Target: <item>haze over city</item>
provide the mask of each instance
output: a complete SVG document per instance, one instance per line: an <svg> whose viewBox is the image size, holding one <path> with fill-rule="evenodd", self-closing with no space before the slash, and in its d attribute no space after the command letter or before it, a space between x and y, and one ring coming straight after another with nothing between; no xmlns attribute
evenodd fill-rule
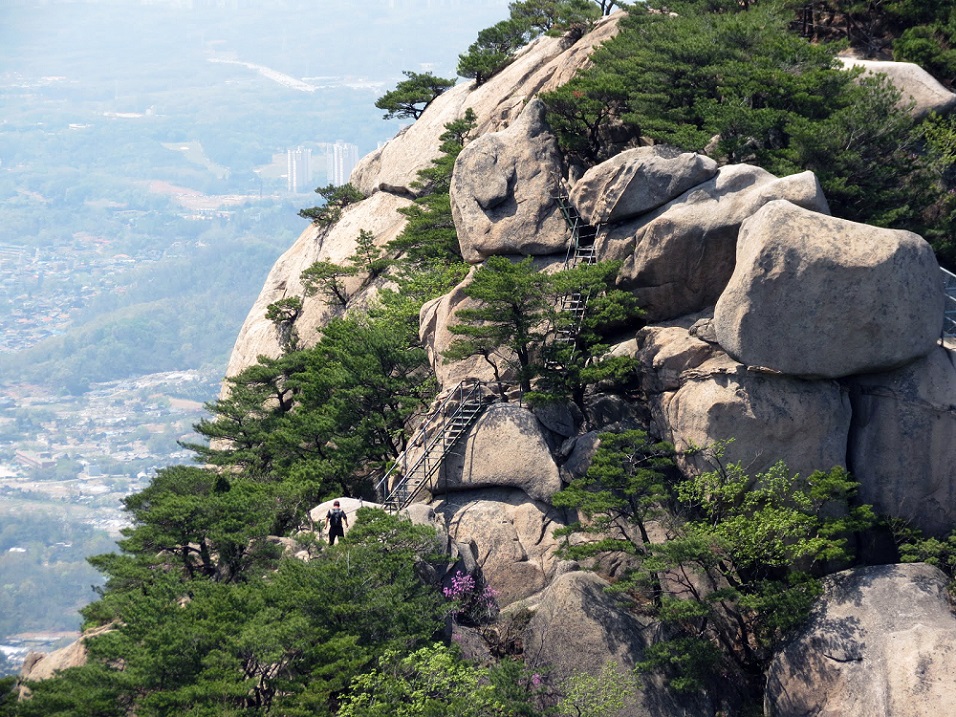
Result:
<svg viewBox="0 0 956 717"><path fill-rule="evenodd" d="M457 56L483 28L507 15L505 0L374 0L311 2L303 0L7 0L0 9L0 650L0 672L13 670L27 649L47 649L75 636L80 621L76 610L95 596L89 587L101 578L83 562L86 555L108 550L122 525L121 497L145 486L157 467L191 459L177 442L195 438L190 429L217 393L231 345L273 262L308 224L296 212L319 201L313 188L343 182L354 161L394 135L402 123L384 119L373 102L410 70L454 78Z"/></svg>

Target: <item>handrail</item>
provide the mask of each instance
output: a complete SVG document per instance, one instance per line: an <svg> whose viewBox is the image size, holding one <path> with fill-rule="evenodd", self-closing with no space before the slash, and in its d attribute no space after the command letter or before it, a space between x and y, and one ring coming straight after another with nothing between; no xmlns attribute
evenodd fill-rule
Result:
<svg viewBox="0 0 956 717"><path fill-rule="evenodd" d="M553 198L557 203L571 234L571 240L569 244L564 265L565 270L575 267L582 263L593 264L596 260L593 243L586 247L581 244L581 231L582 218L570 203L569 198L565 192L557 193ZM560 310L564 312L581 310L579 314L564 339L569 342L575 341L584 317L584 312L590 299L590 293L583 295L577 292L570 291L560 298ZM588 226L596 234L597 228ZM585 256L584 249L591 249Z"/></svg>
<svg viewBox="0 0 956 717"><path fill-rule="evenodd" d="M421 446L422 453L410 467L407 464L408 448L400 455L375 486L376 495L382 496L383 503L388 505L403 488L411 476L426 462L437 443L445 440L446 435L456 419L462 415L465 409L481 391L482 383L476 379L464 379L444 398L437 408L433 410L417 430L410 445ZM404 478L388 492L388 481L400 467ZM453 412L447 414L447 409L455 400L459 403ZM426 479L437 468L438 463L430 470L426 469ZM421 488L421 483L412 497L418 493Z"/></svg>
<svg viewBox="0 0 956 717"><path fill-rule="evenodd" d="M943 331L943 338L951 338L956 337L956 275L946 269L940 268L944 275L944 290L945 294Z"/></svg>

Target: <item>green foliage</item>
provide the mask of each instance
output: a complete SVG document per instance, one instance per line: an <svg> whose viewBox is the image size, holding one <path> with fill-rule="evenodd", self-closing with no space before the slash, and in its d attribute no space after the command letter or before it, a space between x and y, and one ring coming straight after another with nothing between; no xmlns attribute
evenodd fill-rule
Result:
<svg viewBox="0 0 956 717"><path fill-rule="evenodd" d="M952 579L956 578L956 530L942 538L925 538L918 531L910 529L899 547L900 559L903 563L924 562L939 568Z"/></svg>
<svg viewBox="0 0 956 717"><path fill-rule="evenodd" d="M491 77L509 64L515 51L526 44L530 39L529 27L523 23L508 19L480 31L476 41L469 47L467 52L459 56L457 71L460 76L474 79L477 85L482 85Z"/></svg>
<svg viewBox="0 0 956 717"><path fill-rule="evenodd" d="M651 550L651 555L629 581L632 585L658 580L663 573L678 575L675 596L661 601L654 612L673 629L676 640L704 638L754 680L757 691L764 668L776 645L805 618L821 587L810 571L852 559L853 553L849 537L871 525L874 518L869 506L849 506L858 486L842 468L816 472L805 478L791 473L779 462L764 473L751 477L737 463L683 480L675 487L681 522L675 526L673 538ZM707 650L699 654L696 647L687 664L696 669L706 664ZM700 687L701 681L692 674L680 675L684 687Z"/></svg>
<svg viewBox="0 0 956 717"><path fill-rule="evenodd" d="M582 296L586 301L586 310L582 316L570 311L557 311L552 317L555 336L565 333L574 337L572 342L552 340L545 344L535 391L538 398L570 397L583 411L585 404L585 388L599 383L606 389L628 391L634 387L638 363L635 359L623 356L616 357L608 356L608 337L625 328L633 329L639 324L644 313L631 293L613 288L621 263L609 261L590 265L585 264L551 275L558 309L565 302Z"/></svg>
<svg viewBox="0 0 956 717"><path fill-rule="evenodd" d="M602 8L589 0L518 0L509 4L510 18L529 27L533 34L562 34L566 32L572 32L579 36L584 34L602 14Z"/></svg>
<svg viewBox="0 0 956 717"><path fill-rule="evenodd" d="M284 298L272 303L267 307L266 318L274 324L277 333L277 337L280 347L284 353L300 349L300 338L294 324L301 313L303 306L302 299L294 296Z"/></svg>
<svg viewBox="0 0 956 717"><path fill-rule="evenodd" d="M301 369L305 353L294 352L278 359L260 358L259 362L236 375L225 379L225 389L223 397L205 405L214 418L202 420L194 427L199 434L215 444L215 448L201 444L186 444L204 462L214 466L228 466L242 470L251 475L267 475L273 469L274 455L268 448L269 436L282 418L293 409L297 387L287 384L288 377Z"/></svg>
<svg viewBox="0 0 956 717"><path fill-rule="evenodd" d="M262 358L259 363L227 380L229 394L207 406L214 416L197 424L196 430L211 441L210 445L192 445L202 460L212 465L233 467L252 479L272 486L282 522L300 520L307 505L332 491L364 496L370 489L369 476L383 461L397 456L406 445L405 421L429 404L436 388L428 372L428 359L417 337L417 315L384 310L372 316L355 315L328 322L317 345L273 360Z"/></svg>
<svg viewBox="0 0 956 717"><path fill-rule="evenodd" d="M353 266L343 266L324 260L315 262L301 273L300 278L303 284L306 296L323 295L328 304L346 308L348 303L349 296L343 279L358 274L357 269Z"/></svg>
<svg viewBox="0 0 956 717"><path fill-rule="evenodd" d="M335 224L340 218L343 209L365 198L361 192L350 184L336 186L331 184L324 187L319 187L315 191L326 200L324 205L300 210L298 216L311 220L314 225L325 227Z"/></svg>
<svg viewBox="0 0 956 717"><path fill-rule="evenodd" d="M637 687L636 681L632 675L624 673L614 662L606 662L599 675L591 675L583 672L572 675L561 684L561 691L565 694L556 707L556 714L571 717L614 717L619 714Z"/></svg>
<svg viewBox="0 0 956 717"><path fill-rule="evenodd" d="M356 250L348 259L349 263L359 271L363 272L368 276L368 280L372 280L381 274L387 267L389 263L383 256L383 251L375 245L375 236L371 231L361 229L356 240Z"/></svg>
<svg viewBox="0 0 956 717"><path fill-rule="evenodd" d="M15 714L14 710L18 697L18 692L16 688L17 678L13 676L7 677L0 677L0 716L4 717ZM0 663L5 662L5 656Z"/></svg>
<svg viewBox="0 0 956 717"><path fill-rule="evenodd" d="M350 694L344 699L338 717L443 717L447 715L483 717L543 717L547 715L573 715L577 717L609 717L616 713L614 707L630 690L614 681L621 676L609 668L596 679L584 674L574 675L567 682L567 698L553 709L554 697L544 688L541 674L534 674L518 661L506 659L490 667L478 666L461 658L455 649L436 643L411 653L391 652L380 658L377 668L359 676L352 682Z"/></svg>
<svg viewBox="0 0 956 717"><path fill-rule="evenodd" d="M532 363L536 349L542 345L548 333L555 302L550 279L535 268L531 257L515 263L503 256L491 256L474 274L472 280L463 290L465 295L479 303L477 307L459 309L455 315L457 322L448 328L457 337L445 353L445 359L451 361L479 355L492 367L502 395L506 372L512 372L523 392L530 391L534 368Z"/></svg>
<svg viewBox="0 0 956 717"><path fill-rule="evenodd" d="M925 193L929 201L923 210L923 235L934 247L941 265L952 271L956 270L956 193L953 189L956 184L956 119L951 115L944 117L932 114L920 126L934 185Z"/></svg>
<svg viewBox="0 0 956 717"><path fill-rule="evenodd" d="M376 510L361 509L354 528L340 544L325 550L308 563L289 558L273 563L271 572L258 567L247 569L242 580L223 582L164 569L162 561L147 551L123 556L128 560L110 565L109 608L118 623L109 631L88 641L90 660L86 666L66 671L60 678L32 684L33 698L23 706L22 714L92 715L137 714L147 717L179 713L190 715L236 715L241 714L332 715L339 696L354 678L387 653L408 653L432 638L442 625L444 607L435 586L422 583L415 564L433 554L438 544L434 531ZM104 615L103 606L94 604L88 614ZM146 549L127 544L129 550ZM130 580L139 569L144 574Z"/></svg>
<svg viewBox="0 0 956 717"><path fill-rule="evenodd" d="M399 82L394 90L387 92L375 102L375 107L386 111L383 119L404 118L417 119L431 102L447 90L455 85L455 80L436 77L431 72L419 73L411 71L402 71L407 79Z"/></svg>
<svg viewBox="0 0 956 717"><path fill-rule="evenodd" d="M852 559L851 535L874 524L870 506L852 506L858 484L841 468L815 472L806 478L790 473L782 462L753 477L738 464L721 467L717 450L716 469L680 479L672 471L668 446L650 444L642 433L634 431L617 436L604 434L590 471L556 495L553 504L578 510L582 520L555 534L585 536L585 541L567 542L562 550L571 557L588 557L608 551L626 551L637 559L632 568L612 587L617 592L631 594L637 607L664 623L665 637L647 651L641 670L663 673L673 689L685 691L705 689L714 675L732 666L750 682L751 693L760 695L763 670L775 646L805 618L820 589L814 573ZM668 534L664 542L651 542L647 527L652 520Z"/></svg>
<svg viewBox="0 0 956 717"><path fill-rule="evenodd" d="M449 194L451 177L455 161L476 126L476 116L469 107L461 118L445 125L445 130L441 137L440 154L429 166L419 171L416 186L424 192L411 206L399 210L408 220L401 234L389 243L387 249L400 255L394 274L403 294L419 304L444 293L462 279L467 271L467 265L462 261L459 243L453 219Z"/></svg>
<svg viewBox="0 0 956 717"><path fill-rule="evenodd" d="M459 58L457 71L460 76L474 79L477 86L481 85L511 62L516 51L541 34L569 34L575 40L581 37L601 14L608 14L616 2L604 0L595 4L587 0L518 0L509 4L509 18L480 31L476 40Z"/></svg>
<svg viewBox="0 0 956 717"><path fill-rule="evenodd" d="M338 713L340 717L417 717L453 715L480 717L505 714L500 710L493 687L487 680L487 671L462 660L450 649L440 644L434 644L409 654L389 652L381 657L378 668L359 676L353 680L350 692Z"/></svg>
<svg viewBox="0 0 956 717"><path fill-rule="evenodd" d="M584 265L552 274L538 272L531 257L515 262L500 256L491 256L479 267L461 291L478 305L459 309L449 330L456 336L443 357L451 362L474 356L481 356L492 368L502 396L505 382L514 380L525 394L531 392L534 379L541 377L531 398L539 401L570 396L581 404L586 383L612 377L614 365L625 374L632 363L593 361L605 348L601 341L604 332L629 323L642 314L630 294L609 288L618 267L615 263ZM561 298L573 295L589 297L584 319L580 319L561 309ZM571 330L576 336L572 343L548 342L561 329Z"/></svg>
<svg viewBox="0 0 956 717"><path fill-rule="evenodd" d="M897 226L918 220L910 196L921 187L921 167L913 162L913 121L897 104L898 97L884 82L859 79L836 65L831 47L811 44L787 30L791 17L770 2L713 7L703 2L668 3L677 16L659 12L660 2L632 6L621 23L621 32L593 55L594 66L557 91L543 97L562 146L575 161L588 165L606 158L644 137L692 151L709 150L722 161L754 163L780 175L810 168L817 174L835 214L854 220Z"/></svg>
<svg viewBox="0 0 956 717"><path fill-rule="evenodd" d="M124 499L124 507L134 522L134 528L124 529L125 540L119 546L127 552L141 555L164 554L164 562L177 564L188 578L201 576L217 581L238 580L253 560L273 521L268 509L270 492L264 485L250 481L236 480L208 469L186 466L173 466L162 469L146 489Z"/></svg>
<svg viewBox="0 0 956 717"><path fill-rule="evenodd" d="M590 557L606 551L620 550L645 555L652 544L647 530L649 521L660 518L671 490L667 474L673 466L673 447L669 444L652 442L643 431L632 430L621 433L600 433L600 443L586 475L573 481L553 497L552 505L574 509L585 519L555 531L555 537L586 536L585 541L565 542L561 554L573 559Z"/></svg>
<svg viewBox="0 0 956 717"><path fill-rule="evenodd" d="M879 2L869 2L858 0L818 0L808 3L792 3L799 11L798 15L802 33L816 41L843 40L867 56L878 56L891 48L895 60L918 63L951 89L956 78L956 64L952 49L953 40L956 35L956 4L951 0L937 0L933 2L922 2L918 0L883 0Z"/></svg>
<svg viewBox="0 0 956 717"><path fill-rule="evenodd" d="M68 669L60 673L56 679L50 679L31 685L32 695L30 699L19 703L10 713L19 717L126 717L128 703L121 698L113 671L99 665Z"/></svg>
<svg viewBox="0 0 956 717"><path fill-rule="evenodd" d="M356 250L347 260L346 266L323 260L315 262L302 272L300 276L306 297L322 294L329 305L347 308L350 296L344 280L349 277L363 275L363 284L371 281L380 275L391 263L384 257L381 249L375 245L375 236L370 231L362 229L356 240Z"/></svg>

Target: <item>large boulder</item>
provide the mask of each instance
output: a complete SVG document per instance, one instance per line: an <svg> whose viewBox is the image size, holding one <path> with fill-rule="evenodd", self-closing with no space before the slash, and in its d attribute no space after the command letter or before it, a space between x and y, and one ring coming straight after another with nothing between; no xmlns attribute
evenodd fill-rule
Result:
<svg viewBox="0 0 956 717"><path fill-rule="evenodd" d="M607 592L608 582L590 572L567 572L557 577L545 591L510 607L503 615L505 624L510 619L519 623L526 618L528 624L521 632L520 640L524 647L525 664L532 670L539 669L555 682L583 673L598 677L608 664L617 675L614 681L626 700L624 709L616 713L622 717L683 717L713 715L713 707L698 696L679 697L654 677L643 675L638 682L631 671L643 657L647 647L660 631L654 623L629 611Z"/></svg>
<svg viewBox="0 0 956 717"><path fill-rule="evenodd" d="M403 230L406 220L397 210L410 204L409 200L381 192L345 209L339 222L329 229L310 225L272 267L261 291L241 328L228 364L226 375L233 376L257 362L259 356L277 357L282 354L276 327L266 316L267 306L278 300L291 297L304 297L305 290L299 275L316 261L344 264L356 251L358 234L363 230L373 233L376 247L383 248ZM340 307L330 305L322 295L303 298L303 310L294 325L304 346L311 346L318 340L318 330L340 311ZM344 280L346 293L360 304L371 289L363 287L368 277L362 273Z"/></svg>
<svg viewBox="0 0 956 717"><path fill-rule="evenodd" d="M730 165L721 168L715 177L691 189L667 204L631 222L626 222L599 233L597 245L599 258L623 260L623 265L617 281L621 289L631 290L650 322L662 321L701 310L715 303L733 273L737 236L741 223L770 201L783 198L817 212L828 212L827 204L815 175L807 172L779 179L762 169L748 165Z"/></svg>
<svg viewBox="0 0 956 717"><path fill-rule="evenodd" d="M477 355L453 361L445 360L445 354L457 337L449 328L458 322L456 312L463 308L477 308L479 304L466 296L465 290L472 281L474 268L462 282L447 293L423 305L419 315L419 334L439 383L445 390L465 379L477 379L490 384L494 383L494 370L487 360ZM513 383L517 377L511 367L516 363L514 354L507 349L499 347L491 358L495 361L503 381ZM534 259L535 267L540 271L551 272L562 266L565 258L563 254L559 257L542 257Z"/></svg>
<svg viewBox="0 0 956 717"><path fill-rule="evenodd" d="M419 335L423 345L426 349L432 369L440 386L447 389L466 379L474 378L483 381L493 381L494 376L493 368L479 355L455 361L446 361L445 354L457 337L448 328L456 323L455 313L461 308L475 308L479 305L467 297L464 290L470 284L474 270L471 274L449 292L424 304L419 312Z"/></svg>
<svg viewBox="0 0 956 717"><path fill-rule="evenodd" d="M406 127L394 138L362 159L353 171L349 181L367 195L380 190L415 197L422 189L415 185L420 170L426 168L440 153L439 137L447 123L460 119L468 108L473 110L477 120L476 135L502 130L512 124L521 113L528 99L563 85L586 65L593 50L616 34L619 12L597 23L593 30L575 42L560 37L540 37L521 50L512 63L480 86L470 82L461 84L440 95L413 124Z"/></svg>
<svg viewBox="0 0 956 717"><path fill-rule="evenodd" d="M488 407L471 429L445 456L434 493L441 494L484 487L505 487L518 488L534 500L547 501L562 487L558 468L551 454L544 427L530 410L513 403L498 403Z"/></svg>
<svg viewBox="0 0 956 717"><path fill-rule="evenodd" d="M912 232L877 228L823 215L784 201L775 201L762 208L740 229L735 272L716 305L713 322L718 341L727 352L745 364L763 366L791 375L832 378L891 369L930 353L940 335L943 318L942 276L930 245Z"/></svg>
<svg viewBox="0 0 956 717"><path fill-rule="evenodd" d="M574 186L570 194L571 203L586 222L594 226L629 219L654 209L677 197L689 189L712 178L717 172L717 163L708 157L695 153L686 153L664 146L652 146L625 150L606 161L589 169Z"/></svg>
<svg viewBox="0 0 956 717"><path fill-rule="evenodd" d="M697 367L719 354L718 349L692 335L684 326L648 326L640 330L636 336L634 356L641 362L644 389L654 393L679 389L681 385L681 377L689 370Z"/></svg>
<svg viewBox="0 0 956 717"><path fill-rule="evenodd" d="M952 714L956 699L956 623L947 589L948 579L939 569L923 564L873 566L836 574L826 581L825 592L806 627L775 657L768 671L764 713L769 717L872 717L879 714L895 717L924 717Z"/></svg>
<svg viewBox="0 0 956 717"><path fill-rule="evenodd" d="M340 508L346 513L347 523L342 526L346 535L355 524L357 511L362 507L381 508L381 504L367 502L362 500L343 496L339 498L326 500L310 510L308 514L310 526L320 533L325 532L325 523L327 515L332 510L335 499L340 502Z"/></svg>
<svg viewBox="0 0 956 717"><path fill-rule="evenodd" d="M19 673L20 686L19 691L21 698L29 697L30 691L24 683L52 678L59 672L67 669L84 666L87 662L88 653L86 646L86 641L115 630L116 625L111 623L84 631L82 635L75 641L64 647L49 653L29 652L26 657Z"/></svg>
<svg viewBox="0 0 956 717"><path fill-rule="evenodd" d="M900 518L930 534L940 536L949 532L956 523L956 351L939 346L927 356L893 372L855 377L850 383L853 418L851 425L849 463L854 477L861 483L860 499L873 505L877 512Z"/></svg>
<svg viewBox="0 0 956 717"><path fill-rule="evenodd" d="M651 391L650 398L655 433L672 442L679 451L709 447L719 442L731 440L723 456L723 462L739 462L752 474L765 470L778 460L784 460L790 470L804 475L846 464L846 446L851 417L850 402L845 390L834 381L811 381L749 369L724 354L689 336L688 330L677 327L656 327L641 333L639 358L650 374L645 383ZM681 459L683 469L693 471L710 469L705 455L691 455ZM662 374L655 375L655 366Z"/></svg>
<svg viewBox="0 0 956 717"><path fill-rule="evenodd" d="M557 253L566 246L568 238L567 227L555 200L562 164L557 142L544 119L545 109L542 101L535 99L530 102L515 124L503 131L482 135L467 145L456 160L450 188L451 207L463 258L468 262L477 263L492 255L539 255Z"/></svg>
<svg viewBox="0 0 956 717"><path fill-rule="evenodd" d="M496 592L499 605L505 606L542 590L550 581L560 560L555 555L559 542L552 537L553 530L565 524L561 514L545 503L530 500L522 491L511 489L488 489L444 496L434 507L437 513L443 516L453 541L463 544L474 544L476 551L476 561L486 581Z"/></svg>
<svg viewBox="0 0 956 717"><path fill-rule="evenodd" d="M846 69L860 68L867 74L884 74L901 95L901 106L910 110L915 117L920 118L932 113L945 114L956 108L956 95L948 90L922 67L914 63L902 62L868 60L849 57L840 57Z"/></svg>

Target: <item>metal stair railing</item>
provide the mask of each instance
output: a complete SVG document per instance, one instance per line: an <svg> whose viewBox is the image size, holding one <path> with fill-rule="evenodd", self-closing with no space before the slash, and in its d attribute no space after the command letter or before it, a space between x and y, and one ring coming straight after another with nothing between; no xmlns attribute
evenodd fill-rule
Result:
<svg viewBox="0 0 956 717"><path fill-rule="evenodd" d="M558 205L571 234L571 239L565 261L564 270L570 269L582 265L593 265L596 261L596 250L594 243L598 228L587 224L571 204L567 193L559 193L554 198ZM570 317L568 325L554 330L553 343L572 346L572 357L577 338L580 332L590 295L577 292L569 292L560 299L558 305L559 312ZM558 368L555 361L551 359L549 368Z"/></svg>
<svg viewBox="0 0 956 717"><path fill-rule="evenodd" d="M483 383L474 379L466 379L459 383L429 415L416 432L409 446L396 460L376 485L375 490L386 510L395 514L408 506L421 492L431 485L432 479L441 467L446 454L468 430L488 404L482 391ZM409 453L420 449L420 455L409 465Z"/></svg>
<svg viewBox="0 0 956 717"><path fill-rule="evenodd" d="M950 272L945 269L941 269L944 275L944 288L945 296L944 311L943 338L956 338L956 275Z"/></svg>

